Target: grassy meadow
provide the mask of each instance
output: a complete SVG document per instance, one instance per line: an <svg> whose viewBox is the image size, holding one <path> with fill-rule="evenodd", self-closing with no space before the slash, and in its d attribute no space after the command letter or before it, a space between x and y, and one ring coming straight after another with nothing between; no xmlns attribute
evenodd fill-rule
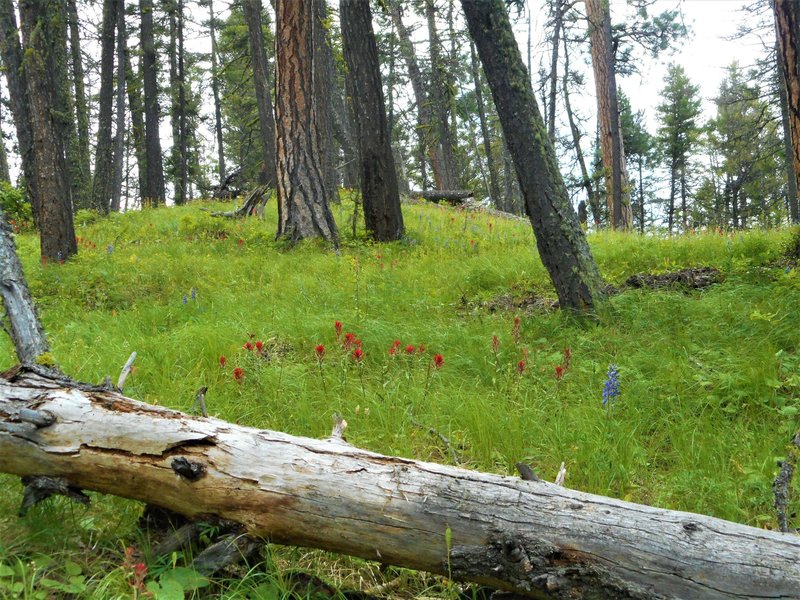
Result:
<svg viewBox="0 0 800 600"><path fill-rule="evenodd" d="M698 512L760 527L776 527L771 483L800 417L800 278L795 264L783 259L793 231L714 232L662 237L604 232L589 235L602 275L619 290L589 319L579 319L548 308L554 295L527 222L430 205L403 205L407 236L401 243L373 244L352 228L352 202L333 208L343 237L340 254L314 241L291 249L274 240L277 213L272 199L264 219L226 220L200 209L226 206L199 202L184 207L152 209L102 218L82 212L77 219L80 254L65 265L40 265L35 234L16 236L27 277L59 366L74 378L91 382L116 377L132 350L139 354L125 390L130 397L183 410L192 409L197 388L207 386L208 413L227 420L313 438L329 435L335 412L348 420L347 441L369 450L511 475L518 460L530 463L541 477L552 480L565 461L568 487L668 508ZM125 548L147 549L137 525L141 504L94 493L90 509L54 498L17 518L22 488L16 478L0 475L0 597L137 598L136 576L160 599L197 586L181 555L146 562L146 572L136 574ZM289 598L290 573L301 568L343 588L369 590L398 577L405 578L389 597L457 597L458 587L438 578L310 550L268 546L260 562L212 582L202 581L195 597ZM717 267L725 281L699 291L630 289L622 284L633 273L665 273L694 265ZM618 366L620 391L613 403L603 404L603 390L611 364ZM0 370L16 362L7 335L0 337ZM343 346L347 332L361 341L361 361ZM316 346L325 345L320 362Z"/></svg>

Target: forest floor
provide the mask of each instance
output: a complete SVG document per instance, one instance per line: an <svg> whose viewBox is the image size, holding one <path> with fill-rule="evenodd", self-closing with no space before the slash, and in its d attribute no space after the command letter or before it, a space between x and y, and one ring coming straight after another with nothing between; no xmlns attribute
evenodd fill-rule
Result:
<svg viewBox="0 0 800 600"><path fill-rule="evenodd" d="M329 435L335 412L348 420L348 442L368 450L512 475L519 460L531 464L541 478L553 480L564 461L567 487L662 507L702 513L765 528L777 527L771 485L800 417L800 278L796 264L784 257L793 230L701 233L669 237L595 233L588 237L603 276L616 291L591 319L579 319L554 310L554 293L537 255L531 227L522 221L424 204L404 206L407 236L403 242L375 245L352 233L352 203L333 208L343 235L340 255L314 241L291 249L274 240L276 212L273 198L262 221L215 218L201 208L230 209L231 205L197 203L99 218L83 211L77 219L80 254L65 265L40 265L35 234L16 236L28 279L58 365L74 378L95 383L117 374L133 350L139 354L124 392L137 399L190 411L199 387L205 386L209 414L238 423L315 438ZM149 588L154 598L211 597L242 598L479 598L479 592L441 578L307 549L265 545L255 560L208 581L186 569L189 551L158 558L148 556L149 541L137 526L141 504L95 493L89 508L54 498L17 517L22 487L16 478L0 475L0 597L132 598ZM604 406L603 391L610 364L619 368L620 394ZM0 371L14 364L12 347L4 335L0 340ZM348 332L361 341L362 361L345 345ZM673 282L655 276L691 269L699 278L675 276ZM791 514L800 510L797 480ZM432 365L435 354L443 355L441 369Z"/></svg>

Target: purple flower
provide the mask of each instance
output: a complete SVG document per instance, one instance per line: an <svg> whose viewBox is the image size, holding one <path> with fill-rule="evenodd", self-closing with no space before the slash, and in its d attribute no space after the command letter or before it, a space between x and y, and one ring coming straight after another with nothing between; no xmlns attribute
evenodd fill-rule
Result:
<svg viewBox="0 0 800 600"><path fill-rule="evenodd" d="M607 373L607 379L604 385L603 392L603 398L602 405L606 407L610 401L612 407L613 406L616 398L620 395L620 386L618 366L610 364Z"/></svg>

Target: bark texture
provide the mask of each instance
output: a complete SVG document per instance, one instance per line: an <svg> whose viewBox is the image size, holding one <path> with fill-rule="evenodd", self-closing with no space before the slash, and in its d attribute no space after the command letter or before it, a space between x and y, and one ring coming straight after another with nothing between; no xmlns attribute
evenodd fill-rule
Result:
<svg viewBox="0 0 800 600"><path fill-rule="evenodd" d="M71 197L65 155L65 138L62 124L58 120L58 82L55 78L50 62L56 60L57 50L54 46L65 41L60 35L59 16L48 12L59 8L43 0L23 0L19 4L25 59L25 68L30 116L36 181L35 186L38 196L40 243L42 260L62 262L77 252L72 215Z"/></svg>
<svg viewBox="0 0 800 600"><path fill-rule="evenodd" d="M794 169L796 188L800 187L800 61L800 6L797 0L774 0L773 6L779 53L778 59L780 62L786 90L786 102L791 135L792 155L792 161ZM800 220L797 205L797 197L790 199L790 209L792 221L796 223Z"/></svg>
<svg viewBox="0 0 800 600"><path fill-rule="evenodd" d="M219 85L218 48L217 50L216 30L217 28L213 4L213 0L208 0L209 16L209 33L211 45L211 82L214 104L215 126L215 133L217 146L218 164L218 172L220 185L222 185L226 178L226 171L224 145L223 139L222 120Z"/></svg>
<svg viewBox="0 0 800 600"><path fill-rule="evenodd" d="M165 187L160 136L160 111L158 99L157 60L155 49L153 14L153 0L140 0L141 24L141 65L143 89L144 135L145 165L144 188L142 196L142 204L156 206L165 202Z"/></svg>
<svg viewBox="0 0 800 600"><path fill-rule="evenodd" d="M471 68L475 89L476 101L485 157L489 180L488 191L491 199L496 207L501 203L501 197L497 170L488 123L487 114L483 96L483 85L480 73L480 66L475 47L472 41L470 47Z"/></svg>
<svg viewBox="0 0 800 600"><path fill-rule="evenodd" d="M84 73L80 42L79 23L76 0L68 0L67 4L72 74L76 123L78 166L80 173L80 182L86 182L91 181L90 158L89 118L84 79ZM80 202L81 197L75 198L76 204Z"/></svg>
<svg viewBox="0 0 800 600"><path fill-rule="evenodd" d="M571 204L557 164L554 148L550 142L530 84L529 78L513 34L503 0L461 0L470 33L476 44L493 96L528 214L536 237L539 253L555 287L562 308L582 311L590 309L603 297L602 281L587 242Z"/></svg>
<svg viewBox="0 0 800 600"><path fill-rule="evenodd" d="M617 89L609 4L609 0L585 0L597 100L602 156L610 221L614 228L629 229L632 225L632 211L628 178L622 137Z"/></svg>
<svg viewBox="0 0 800 600"><path fill-rule="evenodd" d="M239 426L211 418L192 417L162 407L147 405L107 390L71 384L66 378L46 375L41 368L13 369L0 378L0 471L20 475L46 475L65 479L69 485L141 500L192 517L214 515L244 524L248 533L281 543L316 547L486 584L527 597L565 599L706 599L798 597L800 537L753 528L695 514L659 509L575 491L542 481L530 481L377 454L352 447L338 438L316 440Z"/></svg>
<svg viewBox="0 0 800 600"><path fill-rule="evenodd" d="M366 228L372 238L379 241L393 241L401 238L404 230L394 159L386 116L377 47L373 30L369 0L340 0L340 13L344 50L351 86L355 91L352 102L356 118L361 170L361 190Z"/></svg>
<svg viewBox="0 0 800 600"><path fill-rule="evenodd" d="M260 0L243 0L242 5L244 17L248 27L248 34L250 43L256 98L258 111L262 152L264 161L260 179L263 185L274 186L276 181L275 118L273 114L273 109L266 54L264 46L262 31L261 4Z"/></svg>
<svg viewBox="0 0 800 600"><path fill-rule="evenodd" d="M323 26L314 20L314 0L277 0L276 61L277 66L276 113L277 192L279 216L278 235L293 243L301 239L319 237L338 245L338 231L329 207L330 203L325 184L320 152L322 142L317 118L320 99L315 98L313 77L314 27Z"/></svg>

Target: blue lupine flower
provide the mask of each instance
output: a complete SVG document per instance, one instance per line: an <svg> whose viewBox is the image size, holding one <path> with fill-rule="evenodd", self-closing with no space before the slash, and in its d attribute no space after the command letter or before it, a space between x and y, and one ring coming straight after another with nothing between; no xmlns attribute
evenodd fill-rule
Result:
<svg viewBox="0 0 800 600"><path fill-rule="evenodd" d="M196 293L196 288L192 287L191 290L191 299L194 301L196 301L197 291Z"/></svg>
<svg viewBox="0 0 800 600"><path fill-rule="evenodd" d="M109 243L106 250L108 254L112 254L114 250L114 246L110 244Z"/></svg>
<svg viewBox="0 0 800 600"><path fill-rule="evenodd" d="M610 364L607 373L607 378L603 390L603 398L602 405L606 407L610 401L612 407L616 399L619 395L620 391L619 373L617 365Z"/></svg>
<svg viewBox="0 0 800 600"><path fill-rule="evenodd" d="M184 305L188 304L188 297L185 295L183 295L183 299L182 300Z"/></svg>

